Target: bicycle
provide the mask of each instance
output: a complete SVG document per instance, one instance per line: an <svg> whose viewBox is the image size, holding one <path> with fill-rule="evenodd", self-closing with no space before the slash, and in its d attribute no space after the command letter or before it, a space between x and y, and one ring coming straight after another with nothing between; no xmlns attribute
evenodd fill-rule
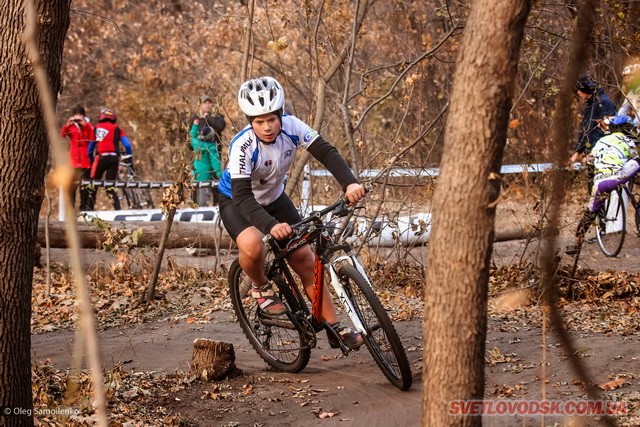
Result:
<svg viewBox="0 0 640 427"><path fill-rule="evenodd" d="M627 183L619 186L608 195L605 200L602 208L597 215L595 225L596 237L601 250L606 257L616 257L620 252L625 241L627 212L624 197L633 205L636 229L636 233L640 234L640 201L633 195L634 178Z"/></svg>
<svg viewBox="0 0 640 427"><path fill-rule="evenodd" d="M279 316L270 316L263 313L250 293L251 282L240 266L238 258L232 263L229 273L229 281L231 300L236 316L245 334L255 350L263 360L276 370L292 373L300 372L308 364L312 348L316 347L317 341L316 333L324 330L338 342L345 357L350 351L327 322L318 318L325 284L325 273L330 277L329 282L336 294L332 297L340 302L354 329L362 334L366 347L387 379L396 387L406 391L412 386L412 374L404 348L390 318L380 302L364 269L352 251L350 245L340 240L340 233L335 224L326 219L331 212L331 218L346 216L355 210L344 200L340 200L331 206L311 214L300 222L291 226L295 235L282 249L278 242L269 235L265 236L264 241L269 250L265 269L266 277L274 283L286 309L286 314ZM310 310L286 260L287 256L306 244L311 244L315 257L315 280L314 287L315 299Z"/></svg>
<svg viewBox="0 0 640 427"><path fill-rule="evenodd" d="M140 183L142 181L136 174L131 163L126 161L131 159L133 155L122 155L120 158L118 174L118 180L126 183L122 190L124 197L120 196L120 200L125 199L128 209L150 209L154 207L150 192L148 188L140 188Z"/></svg>

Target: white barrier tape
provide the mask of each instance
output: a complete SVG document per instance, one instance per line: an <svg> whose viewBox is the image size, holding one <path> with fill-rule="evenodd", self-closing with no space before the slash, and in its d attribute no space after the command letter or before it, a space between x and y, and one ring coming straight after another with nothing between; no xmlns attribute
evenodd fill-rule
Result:
<svg viewBox="0 0 640 427"><path fill-rule="evenodd" d="M167 188L175 183L172 181L137 181L89 180L82 180L81 185L91 185L97 187L103 187L155 189ZM389 176L394 177L434 177L439 176L439 168L428 168L424 169L414 168L397 168L389 171ZM552 168L554 164L548 163L543 164L517 165L503 165L501 168L501 174L528 173L540 173ZM208 181L191 181L191 185L195 188L215 187L220 182L216 180L210 180ZM360 177L367 178L374 178L380 176L382 169L367 169L360 172ZM317 170L309 170L309 175L317 177L322 177L331 176L327 170L323 169ZM580 169L584 166L580 163L574 163L574 169Z"/></svg>
<svg viewBox="0 0 640 427"><path fill-rule="evenodd" d="M391 177L432 177L439 176L439 168L397 168L389 170L388 175ZM540 173L553 168L553 163L544 163L542 164L503 165L500 172L503 174L524 173ZM360 177L375 178L381 175L383 169L367 169L360 172ZM321 168L320 170L311 170L309 175L320 177L330 176L330 172ZM584 166L580 163L576 163L572 166L576 169L580 169Z"/></svg>
<svg viewBox="0 0 640 427"><path fill-rule="evenodd" d="M152 189L169 188L176 183L173 181L136 181L104 180L82 180L80 185L88 185L96 187L105 187L128 188ZM219 181L215 180L210 180L208 181L191 181L191 186L194 188L203 188L214 187L218 185Z"/></svg>
<svg viewBox="0 0 640 427"><path fill-rule="evenodd" d="M163 221L167 218L161 209L144 209L142 210L134 210L86 211L82 212L78 218L79 221L88 220L92 218L97 218L106 221L114 222L127 221L135 221L156 222ZM181 222L215 222L219 215L219 210L217 206L204 207L177 209L174 217L174 221Z"/></svg>

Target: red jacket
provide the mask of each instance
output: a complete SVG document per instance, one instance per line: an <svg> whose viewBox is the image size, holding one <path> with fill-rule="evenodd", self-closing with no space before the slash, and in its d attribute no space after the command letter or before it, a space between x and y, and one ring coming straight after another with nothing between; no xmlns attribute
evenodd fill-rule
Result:
<svg viewBox="0 0 640 427"><path fill-rule="evenodd" d="M91 164L89 159L88 150L89 144L94 138L94 132L93 125L88 122L84 124L65 124L61 130L60 135L69 139L70 148L69 146L70 163L73 168L90 168Z"/></svg>

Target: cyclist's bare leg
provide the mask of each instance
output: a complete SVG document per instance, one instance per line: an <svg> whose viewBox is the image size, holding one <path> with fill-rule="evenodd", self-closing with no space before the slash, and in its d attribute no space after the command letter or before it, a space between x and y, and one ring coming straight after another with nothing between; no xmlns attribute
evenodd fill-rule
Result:
<svg viewBox="0 0 640 427"><path fill-rule="evenodd" d="M301 279L307 295L310 301L314 302L314 292L313 288L314 280L314 269L315 257L308 245L291 254L288 258L289 263L291 267L298 275ZM330 324L335 324L340 320L336 313L331 297L330 293L327 286L325 286L322 301L322 306L320 316Z"/></svg>
<svg viewBox="0 0 640 427"><path fill-rule="evenodd" d="M256 227L251 226L241 232L237 237L236 242L239 252L239 261L240 265L249 278L257 285L264 284L267 280L264 274L264 263L265 259L264 246L262 242L263 235Z"/></svg>

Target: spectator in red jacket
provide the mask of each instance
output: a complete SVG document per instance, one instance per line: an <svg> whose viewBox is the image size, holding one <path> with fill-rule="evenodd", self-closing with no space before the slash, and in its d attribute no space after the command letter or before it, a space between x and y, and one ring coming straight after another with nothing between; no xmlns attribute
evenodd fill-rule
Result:
<svg viewBox="0 0 640 427"><path fill-rule="evenodd" d="M69 148L70 164L75 170L73 187L70 193L71 202L75 207L76 194L81 179L90 179L91 165L88 153L88 149L90 142L94 140L94 128L92 124L86 116L85 109L81 106L77 106L72 110L72 115L60 131L60 136L68 138L69 142ZM93 210L93 203L95 190L88 186L82 186L80 189L80 211L88 211Z"/></svg>

